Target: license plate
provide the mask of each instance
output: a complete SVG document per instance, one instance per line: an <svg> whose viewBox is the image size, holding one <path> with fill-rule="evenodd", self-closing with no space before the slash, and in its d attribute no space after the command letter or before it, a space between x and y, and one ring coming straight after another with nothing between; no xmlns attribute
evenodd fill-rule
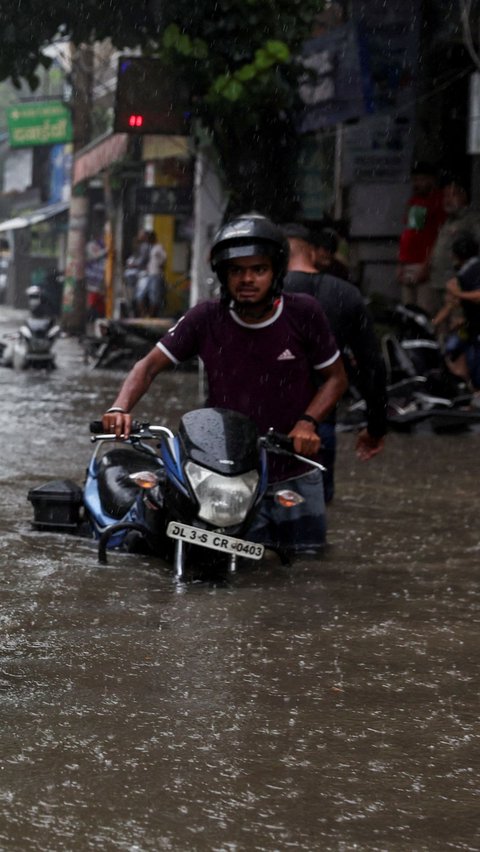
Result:
<svg viewBox="0 0 480 852"><path fill-rule="evenodd" d="M234 554L252 559L261 559L264 553L264 546L260 544L236 538L220 533L214 532L175 522L169 522L167 529L167 536L171 538L223 552L229 554Z"/></svg>

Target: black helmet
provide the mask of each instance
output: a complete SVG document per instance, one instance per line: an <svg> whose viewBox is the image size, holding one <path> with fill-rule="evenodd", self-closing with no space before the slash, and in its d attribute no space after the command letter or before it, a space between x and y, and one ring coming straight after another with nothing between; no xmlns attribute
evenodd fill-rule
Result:
<svg viewBox="0 0 480 852"><path fill-rule="evenodd" d="M213 241L210 256L211 269L217 274L222 286L222 297L228 297L227 288L227 267L228 261L241 257L249 257L255 255L268 255L272 261L274 276L271 293L273 297L279 295L283 287L283 280L287 270L289 251L288 243L279 227L266 217L256 214L251 214L238 217L227 223L219 229Z"/></svg>

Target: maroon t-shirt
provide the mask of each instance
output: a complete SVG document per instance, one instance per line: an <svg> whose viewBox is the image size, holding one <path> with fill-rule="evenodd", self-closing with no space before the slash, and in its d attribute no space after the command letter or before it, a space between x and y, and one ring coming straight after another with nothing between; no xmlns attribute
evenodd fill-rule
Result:
<svg viewBox="0 0 480 852"><path fill-rule="evenodd" d="M266 321L253 325L245 323L226 306L216 301L203 302L188 311L157 345L175 364L198 355L204 363L208 380L208 405L238 411L253 419L262 435L271 427L284 434L288 434L311 401L318 389L314 379L314 371L324 369L339 357L338 348L322 309L314 298L303 294L284 294L277 304L275 314ZM269 480L274 481L306 472L307 468L279 457L269 456Z"/></svg>

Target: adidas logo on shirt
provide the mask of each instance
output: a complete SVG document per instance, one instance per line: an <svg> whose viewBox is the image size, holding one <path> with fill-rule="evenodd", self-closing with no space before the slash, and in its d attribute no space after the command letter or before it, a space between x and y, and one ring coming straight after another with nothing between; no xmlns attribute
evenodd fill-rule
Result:
<svg viewBox="0 0 480 852"><path fill-rule="evenodd" d="M287 348L278 356L277 360L295 360L296 356Z"/></svg>

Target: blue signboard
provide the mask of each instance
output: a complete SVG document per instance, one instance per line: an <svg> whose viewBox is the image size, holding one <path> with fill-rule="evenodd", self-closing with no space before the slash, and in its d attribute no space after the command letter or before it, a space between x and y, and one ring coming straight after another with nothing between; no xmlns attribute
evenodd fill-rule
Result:
<svg viewBox="0 0 480 852"><path fill-rule="evenodd" d="M362 116L366 110L359 50L356 29L353 22L336 28L321 36L307 40L302 48L302 61L305 68L305 76L300 85L300 95L304 105L298 120L299 132L310 132Z"/></svg>
<svg viewBox="0 0 480 852"><path fill-rule="evenodd" d="M50 166L50 184L49 203L54 203L66 200L68 191L70 185L72 158L71 146L59 144L52 146L49 154Z"/></svg>
<svg viewBox="0 0 480 852"><path fill-rule="evenodd" d="M305 69L305 76L300 85L300 95L304 106L298 118L299 132L310 132L368 115L385 115L413 104L417 72L420 17L418 0L372 0L352 0L352 19L350 23L335 28L318 37L307 40L303 46L301 58Z"/></svg>

